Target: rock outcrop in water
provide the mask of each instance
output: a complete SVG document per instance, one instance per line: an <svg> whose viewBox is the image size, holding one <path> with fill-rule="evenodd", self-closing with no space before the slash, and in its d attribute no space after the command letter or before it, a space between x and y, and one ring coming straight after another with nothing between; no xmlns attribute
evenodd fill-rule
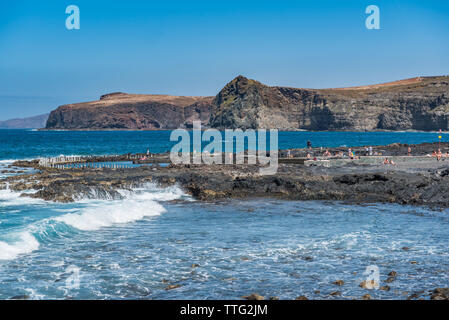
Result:
<svg viewBox="0 0 449 320"><path fill-rule="evenodd" d="M219 128L239 128L243 129L272 128L283 130L347 130L360 131L383 130L449 130L449 76L433 77L421 77L376 85L334 89L302 89L283 87L271 87L254 80L239 76L227 84L215 97L181 97L161 95L134 95L119 93L105 95L98 101L61 106L50 114L46 129L160 129L190 128L193 120L201 120L203 126Z"/></svg>

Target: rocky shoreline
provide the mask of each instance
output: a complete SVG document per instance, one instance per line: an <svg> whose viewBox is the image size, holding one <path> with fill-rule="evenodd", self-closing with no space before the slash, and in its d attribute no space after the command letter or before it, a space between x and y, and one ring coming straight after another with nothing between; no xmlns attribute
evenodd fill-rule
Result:
<svg viewBox="0 0 449 320"><path fill-rule="evenodd" d="M449 207L449 158L438 161L433 157L412 165L405 162L397 165L363 164L348 160L342 164L330 167L304 165L305 156L320 157L324 150L320 148L285 150L280 151L279 167L276 175L266 176L260 175L258 165L180 165L158 166L157 163L170 162L168 154L155 155L150 161L153 165L134 168L97 169L97 168L65 170L39 167L38 160L30 161L17 161L9 167L18 169L26 167L37 169L32 173L10 176L0 180L0 189L8 188L17 192L23 192L22 196L58 202L72 202L82 198L92 198L117 199L121 197L117 189L131 189L147 183L154 183L161 186L177 185L194 198L203 201L214 201L235 198L276 198L290 200L319 200L342 201L352 203L367 203L382 202L445 208ZM407 154L408 145L394 144L394 145L374 147L373 152L381 154L381 158ZM439 145L430 143L411 146L414 156L432 153ZM363 158L364 146L351 149ZM333 148L328 150L333 154L343 151L343 148ZM442 152L449 150L449 144L441 144Z"/></svg>

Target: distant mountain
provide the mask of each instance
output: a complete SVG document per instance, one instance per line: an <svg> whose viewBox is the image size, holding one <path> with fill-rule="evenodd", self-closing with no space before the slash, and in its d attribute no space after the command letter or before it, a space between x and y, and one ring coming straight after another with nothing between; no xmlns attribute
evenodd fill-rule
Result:
<svg viewBox="0 0 449 320"><path fill-rule="evenodd" d="M49 116L49 114L42 114L44 115L40 115L27 118L22 118L12 119L4 121L0 121L0 129L36 129L45 128L47 120Z"/></svg>

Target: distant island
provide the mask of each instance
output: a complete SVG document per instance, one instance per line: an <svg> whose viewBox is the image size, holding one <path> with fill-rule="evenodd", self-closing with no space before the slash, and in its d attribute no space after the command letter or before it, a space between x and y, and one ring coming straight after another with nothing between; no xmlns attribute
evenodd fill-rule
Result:
<svg viewBox="0 0 449 320"><path fill-rule="evenodd" d="M12 119L4 121L0 121L0 129L37 129L45 127L49 116L48 112L47 114L40 115L26 118L22 118Z"/></svg>
<svg viewBox="0 0 449 320"><path fill-rule="evenodd" d="M144 130L191 128L193 120L200 120L205 127L242 129L273 128L281 130L339 130L362 131L387 130L414 130L431 131L440 129L449 130L449 76L419 77L381 84L355 87L324 89L309 89L269 86L242 76L238 76L230 82L214 97L193 97L162 95L141 95L121 93L104 94L98 101L64 105L51 112L46 125L46 129L87 130L119 129Z"/></svg>

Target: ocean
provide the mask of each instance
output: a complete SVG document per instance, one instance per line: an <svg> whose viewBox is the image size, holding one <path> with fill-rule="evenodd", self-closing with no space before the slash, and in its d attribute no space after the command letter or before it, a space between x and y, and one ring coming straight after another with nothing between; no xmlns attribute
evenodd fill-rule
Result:
<svg viewBox="0 0 449 320"><path fill-rule="evenodd" d="M131 191L121 190L123 200L95 199L81 199L75 203L63 204L22 197L11 190L0 190L0 299L18 298L31 299L237 299L252 293L284 299L293 299L302 295L315 299L358 299L368 292L373 298L392 299L406 299L410 294L440 287L449 287L449 210L432 210L428 208L385 204L355 205L325 201L285 201L270 199L229 200L212 203L196 201L177 187L162 188L149 184ZM15 160L57 155L120 154L131 152L166 152L175 142L169 142L170 131L46 132L27 130L0 130L0 172ZM279 132L279 148L304 148L308 139L316 146L329 147L431 142L439 141L437 133L410 132ZM389 285L390 290L365 290L358 284L372 276L377 277L381 286ZM398 273L393 282L385 282L391 271ZM17 173L0 173L0 178ZM343 279L342 287L332 283ZM449 137L444 133L443 142Z"/></svg>

